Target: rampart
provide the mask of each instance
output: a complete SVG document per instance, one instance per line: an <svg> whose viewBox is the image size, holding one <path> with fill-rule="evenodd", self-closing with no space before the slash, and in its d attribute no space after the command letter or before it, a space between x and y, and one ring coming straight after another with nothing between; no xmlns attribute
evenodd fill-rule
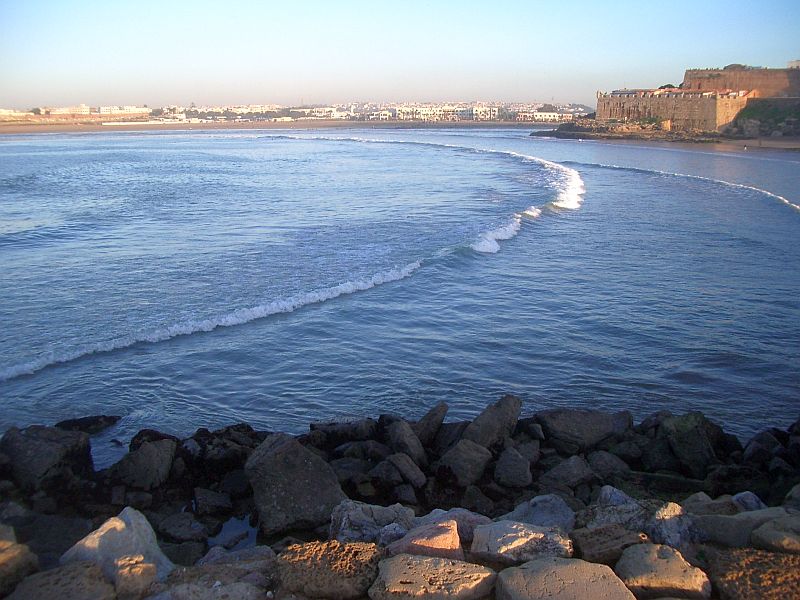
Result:
<svg viewBox="0 0 800 600"><path fill-rule="evenodd" d="M785 69L759 68L736 65L731 65L721 69L690 69L685 71L682 89L689 91L735 90L754 90L757 97L785 97L800 96L800 68Z"/></svg>

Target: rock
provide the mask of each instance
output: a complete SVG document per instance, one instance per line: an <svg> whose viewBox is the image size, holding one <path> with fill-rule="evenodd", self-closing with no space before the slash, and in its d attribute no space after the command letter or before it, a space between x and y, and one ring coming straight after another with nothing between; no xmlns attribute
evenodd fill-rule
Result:
<svg viewBox="0 0 800 600"><path fill-rule="evenodd" d="M571 488L575 488L582 484L591 482L596 479L596 476L587 463L581 456L571 456L546 472L542 477L540 481L545 484L566 486Z"/></svg>
<svg viewBox="0 0 800 600"><path fill-rule="evenodd" d="M230 512L233 507L230 496L227 494L216 492L207 489L196 487L194 490L195 505L197 514L202 515L212 515Z"/></svg>
<svg viewBox="0 0 800 600"><path fill-rule="evenodd" d="M529 466L538 462L541 455L540 446L540 440L532 440L518 444L516 450L529 462Z"/></svg>
<svg viewBox="0 0 800 600"><path fill-rule="evenodd" d="M325 542L313 542L289 547L279 556L278 563L281 580L285 589L313 598L326 598L334 600L343 600L363 597L377 576L381 552L375 544L359 542L343 544L335 540Z"/></svg>
<svg viewBox="0 0 800 600"><path fill-rule="evenodd" d="M57 515L42 515L34 513L30 513L24 516L13 517L8 520L14 527L18 542L26 544L33 553L37 555L41 569L45 570L59 565L60 556L73 545L92 531L91 520L74 517L64 517Z"/></svg>
<svg viewBox="0 0 800 600"><path fill-rule="evenodd" d="M709 564L707 571L714 587L722 600L785 600L791 598L800 598L800 555L775 553L749 548L714 550L705 547L706 552L710 555Z"/></svg>
<svg viewBox="0 0 800 600"><path fill-rule="evenodd" d="M725 515L695 515L695 523L705 540L729 547L741 547L749 545L751 533L756 529L768 521L787 516L786 511L782 508L777 507L744 512L729 516Z"/></svg>
<svg viewBox="0 0 800 600"><path fill-rule="evenodd" d="M352 458L359 459L376 463L381 461L388 457L392 452L388 446L374 440L347 442L334 449L335 454L344 458Z"/></svg>
<svg viewBox="0 0 800 600"><path fill-rule="evenodd" d="M715 449L720 442L723 433L721 429L710 421L700 412L691 412L685 415L669 417L663 420L659 428L659 434L664 436L667 440L673 453L687 472L694 478L703 479L709 467L719 462Z"/></svg>
<svg viewBox="0 0 800 600"><path fill-rule="evenodd" d="M344 542L358 541L375 542L383 528L391 524L397 524L402 527L405 532L413 527L414 511L399 504L386 507L368 504L346 499L333 509L330 518L329 538Z"/></svg>
<svg viewBox="0 0 800 600"><path fill-rule="evenodd" d="M395 467L402 477L402 479L418 489L424 486L427 480L425 474L421 471L417 465L407 454L401 453L395 453L385 459Z"/></svg>
<svg viewBox="0 0 800 600"><path fill-rule="evenodd" d="M479 514L490 514L494 513L494 502L483 493L478 486L472 485L466 488L461 500L461 505L466 509Z"/></svg>
<svg viewBox="0 0 800 600"><path fill-rule="evenodd" d="M458 523L454 520L448 520L418 526L413 528L402 538L388 545L386 549L389 555L408 554L463 560L464 556L458 532Z"/></svg>
<svg viewBox="0 0 800 600"><path fill-rule="evenodd" d="M403 554L380 561L378 577L368 591L370 600L479 600L489 595L492 590L496 576L495 572L485 567L456 560Z"/></svg>
<svg viewBox="0 0 800 600"><path fill-rule="evenodd" d="M609 485L603 485L597 499L597 506L618 506L636 502L635 500L620 490Z"/></svg>
<svg viewBox="0 0 800 600"><path fill-rule="evenodd" d="M589 597L593 600L634 600L634 596L608 566L590 563L581 560L556 557L542 557L519 566L503 570L498 576L495 595L497 600L585 600Z"/></svg>
<svg viewBox="0 0 800 600"><path fill-rule="evenodd" d="M158 441L169 440L175 442L176 446L181 442L176 436L150 429L142 429L135 434L129 443L129 452L133 452L139 448L145 443Z"/></svg>
<svg viewBox="0 0 800 600"><path fill-rule="evenodd" d="M145 600L264 600L265 594L263 587L251 583L247 581L238 581L231 583L214 582L210 583L183 583L170 586L164 592L150 596Z"/></svg>
<svg viewBox="0 0 800 600"><path fill-rule="evenodd" d="M453 508L446 511L439 509L435 509L428 514L414 519L414 527L451 520L456 521L460 540L464 543L470 543L473 538L473 533L476 526L493 522L490 518L463 508Z"/></svg>
<svg viewBox="0 0 800 600"><path fill-rule="evenodd" d="M563 535L561 529L554 527L539 527L513 521L504 520L477 526L474 531L474 536L471 546L471 554L486 560L495 561L507 564L519 564L536 558L543 555L571 557L573 549L571 540Z"/></svg>
<svg viewBox="0 0 800 600"><path fill-rule="evenodd" d="M87 476L94 472L90 451L89 436L83 432L66 431L56 428L35 425L21 430L14 427L7 430L0 439L0 451L7 456L14 479L24 490L57 489L74 475Z"/></svg>
<svg viewBox="0 0 800 600"><path fill-rule="evenodd" d="M197 521L192 513L182 512L170 515L160 521L157 527L158 531L169 540L177 542L198 541L204 542L209 536L209 532L203 524Z"/></svg>
<svg viewBox="0 0 800 600"><path fill-rule="evenodd" d="M148 491L163 484L168 478L177 446L175 441L170 439L157 440L159 441L144 442L135 450L127 454L117 463L110 468L109 473L112 478L120 481L129 486Z"/></svg>
<svg viewBox="0 0 800 600"><path fill-rule="evenodd" d="M630 413L625 411L612 414L594 410L576 409L553 409L539 412L535 417L541 425L548 442L561 452L565 454L575 454L595 447L601 442L616 435L620 435L632 427L632 418Z"/></svg>
<svg viewBox="0 0 800 600"><path fill-rule="evenodd" d="M453 447L444 454L435 466L437 477L447 482L452 482L461 487L466 487L479 480L492 456L491 452L484 447L467 439L462 439Z"/></svg>
<svg viewBox="0 0 800 600"><path fill-rule="evenodd" d="M156 580L157 570L155 565L145 561L142 555L122 557L116 560L116 572L114 578L114 585L118 599L137 600L143 597Z"/></svg>
<svg viewBox="0 0 800 600"><path fill-rule="evenodd" d="M236 469L225 474L219 485L219 491L228 495L234 499L239 499L252 494L251 486L243 469Z"/></svg>
<svg viewBox="0 0 800 600"><path fill-rule="evenodd" d="M387 489L400 484L404 481L403 476L394 464L387 460L381 462L368 472L369 477L377 483L375 484Z"/></svg>
<svg viewBox="0 0 800 600"><path fill-rule="evenodd" d="M311 424L310 429L313 431L320 431L324 433L328 443L333 446L338 446L346 442L370 440L374 438L377 433L378 425L376 421L372 419L363 419L350 422L326 423L319 423Z"/></svg>
<svg viewBox="0 0 800 600"><path fill-rule="evenodd" d="M411 426L423 446L430 446L434 441L448 411L448 405L444 402L440 402L426 413L416 424Z"/></svg>
<svg viewBox="0 0 800 600"><path fill-rule="evenodd" d="M783 501L783 506L790 509L800 510L800 484L797 484L787 493Z"/></svg>
<svg viewBox="0 0 800 600"><path fill-rule="evenodd" d="M642 448L641 464L647 472L658 472L663 471L678 472L681 467L680 461L676 458L671 449L669 442L666 438L658 438Z"/></svg>
<svg viewBox="0 0 800 600"><path fill-rule="evenodd" d="M159 544L162 551L169 560L176 565L187 567L195 565L197 561L202 558L206 550L206 543L203 541L184 541L186 542L175 543L163 542Z"/></svg>
<svg viewBox="0 0 800 600"><path fill-rule="evenodd" d="M711 583L703 571L690 565L677 550L665 545L649 544L638 544L625 549L614 571L638 599L667 597L692 598L702 600L711 597Z"/></svg>
<svg viewBox="0 0 800 600"><path fill-rule="evenodd" d="M730 495L723 495L716 499L711 499L705 492L698 492L686 498L681 504L685 511L692 514L703 515L711 514L730 515L736 514L742 511L741 506L734 502Z"/></svg>
<svg viewBox="0 0 800 600"><path fill-rule="evenodd" d="M570 535L574 543L575 552L577 556L589 562L606 564L613 567L620 557L625 549L633 545L649 542L647 535L641 532L630 531L617 524L610 524L592 529L582 528L573 530Z"/></svg>
<svg viewBox="0 0 800 600"><path fill-rule="evenodd" d="M90 435L95 434L116 424L122 418L118 416L97 415L65 420L56 423L55 427L67 431L76 431L85 433Z"/></svg>
<svg viewBox="0 0 800 600"><path fill-rule="evenodd" d="M634 462L640 459L642 455L642 449L635 441L624 441L612 446L609 450L609 452L629 464Z"/></svg>
<svg viewBox="0 0 800 600"><path fill-rule="evenodd" d="M417 497L413 486L409 484L402 484L395 487L392 492L393 499L397 502L406 505L413 505L417 504Z"/></svg>
<svg viewBox="0 0 800 600"><path fill-rule="evenodd" d="M216 546L210 549L204 557L197 561L197 566L217 564L230 564L247 563L248 565L257 564L263 567L268 567L275 564L277 558L275 553L270 546L263 545L230 551L220 546Z"/></svg>
<svg viewBox="0 0 800 600"><path fill-rule="evenodd" d="M17 543L14 541L0 541L0 597L4 597L12 591L21 580L39 569L39 562L37 557L26 545Z"/></svg>
<svg viewBox="0 0 800 600"><path fill-rule="evenodd" d="M800 515L790 515L765 522L751 533L751 545L765 550L800 554Z"/></svg>
<svg viewBox="0 0 800 600"><path fill-rule="evenodd" d="M570 532L575 524L575 513L560 496L553 493L536 497L520 504L511 512L499 517L499 520L506 520L517 521L536 526L547 527L558 527L566 533Z"/></svg>
<svg viewBox="0 0 800 600"><path fill-rule="evenodd" d="M611 480L618 477L624 477L630 474L631 470L627 463L620 458L609 452L603 451L596 451L589 454L587 458L588 464L591 469L602 481Z"/></svg>
<svg viewBox="0 0 800 600"><path fill-rule="evenodd" d="M744 491L734 495L731 500L743 511L749 511L766 509L767 505L755 494L749 491Z"/></svg>
<svg viewBox="0 0 800 600"><path fill-rule="evenodd" d="M0 545L3 542L7 542L16 543L17 541L14 529L11 525L4 524L0 522Z"/></svg>
<svg viewBox="0 0 800 600"><path fill-rule="evenodd" d="M403 453L407 455L420 467L426 467L428 463L427 456L423 447L419 439L409 424L403 420L398 420L391 424L387 429L389 447L393 449L395 453Z"/></svg>
<svg viewBox="0 0 800 600"><path fill-rule="evenodd" d="M442 456L448 450L454 446L461 438L464 431L470 423L463 420L459 422L443 423L440 428L435 438L432 448L433 455Z"/></svg>
<svg viewBox="0 0 800 600"><path fill-rule="evenodd" d="M253 488L256 507L260 517L260 527L265 534L274 534L297 528L312 528L327 522L333 509L346 498L331 467L321 458L303 446L293 438L284 434L275 434L270 436L252 452L244 468Z"/></svg>
<svg viewBox="0 0 800 600"><path fill-rule="evenodd" d="M521 410L522 402L519 398L511 395L505 395L497 402L489 406L468 425L462 435L462 439L471 441L483 447L488 448L500 442L513 433Z"/></svg>
<svg viewBox="0 0 800 600"><path fill-rule="evenodd" d="M103 573L98 566L89 562L78 562L29 576L18 585L8 600L39 600L59 598L65 600L116 600L115 588L104 578Z"/></svg>
<svg viewBox="0 0 800 600"><path fill-rule="evenodd" d="M408 531L406 528L397 523L392 523L381 528L376 541L380 547L384 547L404 537Z"/></svg>
<svg viewBox="0 0 800 600"><path fill-rule="evenodd" d="M329 464L335 473L340 484L344 485L353 481L357 481L369 472L373 468L373 464L367 460L350 457L344 457L329 461Z"/></svg>
<svg viewBox="0 0 800 600"><path fill-rule="evenodd" d="M501 454L495 466L494 478L497 483L508 487L526 487L532 483L532 478L529 460L521 455L517 450L512 447L508 447Z"/></svg>
<svg viewBox="0 0 800 600"><path fill-rule="evenodd" d="M174 567L159 548L153 530L145 517L134 509L127 507L119 515L104 522L102 526L78 542L61 557L61 563L65 565L76 562L87 561L98 565L109 580L113 580L116 569L115 562L120 557L131 555L142 555L146 561L156 564L159 580L163 580Z"/></svg>

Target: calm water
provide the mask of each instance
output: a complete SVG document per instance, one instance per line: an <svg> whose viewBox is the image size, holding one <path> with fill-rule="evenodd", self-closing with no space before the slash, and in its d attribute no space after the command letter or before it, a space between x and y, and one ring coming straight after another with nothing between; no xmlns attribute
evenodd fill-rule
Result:
<svg viewBox="0 0 800 600"><path fill-rule="evenodd" d="M113 459L112 436L124 440L146 425L182 435L243 420L261 428L300 432L313 420L370 416L392 411L415 418L441 399L451 404L450 418L472 417L503 392L523 396L526 412L563 405L632 410L638 418L660 409L705 411L741 437L767 425L787 425L800 415L800 154L773 152L723 152L708 146L654 147L528 138L523 130L354 130L327 132L210 132L11 136L0 139L0 429L99 413L125 415L120 424L93 442L100 465Z"/></svg>

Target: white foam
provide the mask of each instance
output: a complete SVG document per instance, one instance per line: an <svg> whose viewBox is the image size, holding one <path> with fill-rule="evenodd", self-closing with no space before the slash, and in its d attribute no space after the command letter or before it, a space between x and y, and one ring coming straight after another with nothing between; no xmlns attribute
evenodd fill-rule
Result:
<svg viewBox="0 0 800 600"><path fill-rule="evenodd" d="M542 214L542 209L532 206L521 213L530 218L534 219L540 217Z"/></svg>
<svg viewBox="0 0 800 600"><path fill-rule="evenodd" d="M421 267L421 263L417 261L401 267L397 267L371 276L365 279L344 282L334 286L304 293L252 307L239 309L222 315L200 320L188 320L150 331L112 339L94 344L81 346L60 352L49 352L33 360L8 367L0 370L0 381L8 380L22 375L34 373L49 366L72 361L85 356L126 348L142 342L154 343L200 332L208 332L218 328L238 325L279 313L289 313L306 305L324 302L338 297L369 289L382 284L406 278Z"/></svg>
<svg viewBox="0 0 800 600"><path fill-rule="evenodd" d="M511 222L492 230L482 233L479 239L471 245L472 249L481 253L495 253L499 251L500 247L498 241L508 240L516 236L521 228L521 214L515 214Z"/></svg>

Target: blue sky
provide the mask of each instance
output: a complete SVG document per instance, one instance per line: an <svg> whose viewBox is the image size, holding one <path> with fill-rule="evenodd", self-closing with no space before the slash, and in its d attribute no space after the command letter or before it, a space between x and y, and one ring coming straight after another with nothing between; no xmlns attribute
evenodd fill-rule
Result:
<svg viewBox="0 0 800 600"><path fill-rule="evenodd" d="M376 1L230 2L125 0L73 1L0 0L0 107L28 108L39 105L144 103L154 106L172 103L328 103L352 100L397 101L479 100L593 102L595 91L624 87L647 87L680 82L685 68L722 66L735 62L779 68L800 57L800 1L626 1L520 2L504 0L422 2L414 0Z"/></svg>

